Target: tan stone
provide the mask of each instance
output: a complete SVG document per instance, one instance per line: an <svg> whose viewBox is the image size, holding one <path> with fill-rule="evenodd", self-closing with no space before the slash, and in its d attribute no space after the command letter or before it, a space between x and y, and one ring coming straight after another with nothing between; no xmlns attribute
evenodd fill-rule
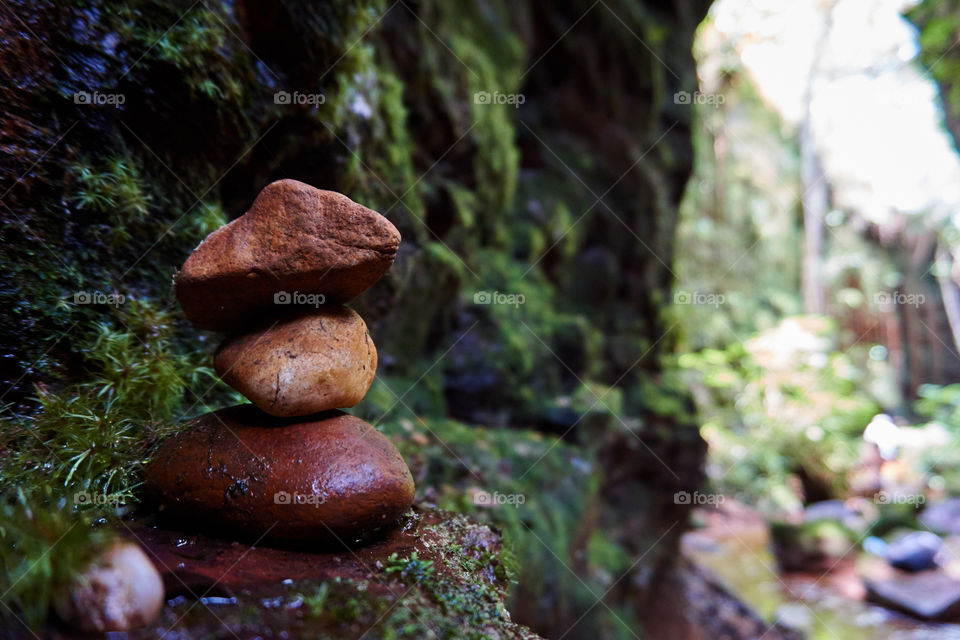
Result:
<svg viewBox="0 0 960 640"><path fill-rule="evenodd" d="M345 307L336 306L278 320L254 330L229 338L220 345L214 357L214 367L219 376L262 410L275 416L302 416L330 409L351 407L363 399L374 378L377 365L377 351L362 318L355 312Z"/></svg>

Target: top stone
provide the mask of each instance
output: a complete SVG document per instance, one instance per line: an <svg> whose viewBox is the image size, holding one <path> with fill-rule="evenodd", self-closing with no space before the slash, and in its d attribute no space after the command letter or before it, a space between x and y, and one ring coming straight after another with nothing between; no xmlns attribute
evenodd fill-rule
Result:
<svg viewBox="0 0 960 640"><path fill-rule="evenodd" d="M235 329L277 304L295 303L303 296L323 296L324 303L339 304L349 301L367 289L389 269L399 247L400 233L386 218L338 193L320 190L290 178L270 183L262 190L246 213L209 235L188 258L175 280L176 295L187 317L199 328L222 331ZM313 304L322 299L318 297L307 301Z"/></svg>

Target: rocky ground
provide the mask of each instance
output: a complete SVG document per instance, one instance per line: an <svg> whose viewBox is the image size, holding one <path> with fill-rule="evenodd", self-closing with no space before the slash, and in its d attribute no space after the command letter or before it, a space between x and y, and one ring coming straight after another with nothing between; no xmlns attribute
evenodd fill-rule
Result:
<svg viewBox="0 0 960 640"><path fill-rule="evenodd" d="M733 500L727 500L715 508L698 510L695 517L701 527L684 535L683 556L695 567L693 571L699 581L709 587L699 589L701 593L727 594L736 599L734 605L724 604L722 598L705 597L694 600L705 605L691 608L694 612L716 610L713 620L734 622L726 628L751 629L749 621L778 622L785 637L837 637L864 640L917 640L959 638L960 628L955 624L956 616L947 609L956 592L949 578L953 557L960 557L948 549L945 570L930 569L911 571L891 567L886 559L860 552L860 544L845 539L839 553L801 570L779 568L775 545L771 544L769 525L758 512ZM919 619L917 606L931 611L930 620ZM875 591L877 584L882 584L885 597ZM752 637L748 634L725 637Z"/></svg>

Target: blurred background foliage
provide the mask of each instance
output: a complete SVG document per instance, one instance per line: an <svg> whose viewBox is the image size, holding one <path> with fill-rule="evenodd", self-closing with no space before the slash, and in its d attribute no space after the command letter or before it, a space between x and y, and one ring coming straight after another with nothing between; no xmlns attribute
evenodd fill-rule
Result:
<svg viewBox="0 0 960 640"><path fill-rule="evenodd" d="M950 442L916 457L914 473L922 491L956 491L952 465L960 431L955 412L957 354L952 319L955 279L951 256L956 246L956 218L938 213L953 206L955 194L926 185L927 209L905 210L892 201L883 218L869 207L870 198L844 199L854 187L869 195L879 188L868 174L859 183L831 159L843 150L841 142L814 138L813 145L827 169L820 177L832 192L820 222L825 233L819 263L825 306L821 315L802 315L810 310L804 299L804 197L816 187L803 174L803 110L782 95L800 96L805 82L829 99L832 86L857 73L878 81L888 74L907 87L917 76L942 94L944 111L934 104L928 113L908 104L899 126L924 127L942 139L944 125L955 134L955 44L958 32L957 6L951 2L902 3L916 27L877 33L897 13L847 2L796 4L790 20L810 19L810 33L798 53L789 54L790 41L774 32L785 25L786 6L757 9L732 0L718 3L700 28L695 47L702 93L722 100L698 105L693 137L696 167L681 208L677 254L674 310L681 330L679 363L696 402L703 433L711 448L708 474L719 490L757 505L771 516L794 512L805 503L859 492L850 482L863 456L864 430L874 416L885 412L903 427L936 424L946 429ZM863 106L820 111L821 119L862 118L873 130L887 122L870 110L872 93L862 90ZM843 47L832 41L842 35L859 47L878 51L863 70L831 67L846 60ZM843 31L844 15L876 10L875 24L862 23L859 34ZM779 62L795 60L802 74L778 86L770 74ZM820 67L804 68L804 46L812 52L818 28L825 30ZM749 47L772 42L765 67ZM957 151L952 140L948 168L935 169L951 176ZM690 295L701 295L701 303L686 304ZM914 188L904 176L902 190Z"/></svg>

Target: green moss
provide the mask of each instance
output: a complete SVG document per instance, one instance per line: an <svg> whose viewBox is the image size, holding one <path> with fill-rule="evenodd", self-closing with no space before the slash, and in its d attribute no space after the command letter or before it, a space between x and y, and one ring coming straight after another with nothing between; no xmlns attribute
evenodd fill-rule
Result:
<svg viewBox="0 0 960 640"><path fill-rule="evenodd" d="M407 112L404 102L404 85L390 68L374 61L374 49L368 45L357 46L353 55L362 71L340 73L337 77L340 98L334 113L334 122L341 130L335 137L341 151L346 153L346 181L354 198L393 217L405 209L413 216L414 229L422 224L425 213L420 191L414 186L417 179L413 166L413 148L407 124Z"/></svg>
<svg viewBox="0 0 960 640"><path fill-rule="evenodd" d="M473 427L447 419L384 421L383 432L392 435L418 480L418 492L428 487L438 505L488 522L502 530L505 550L492 574L494 581L511 584L507 607L514 615L546 625L556 622L556 607L572 615L571 622L582 612L587 611L614 578L632 566L634 557L628 548L594 520L601 478L593 453L532 431ZM603 609L587 616L590 625L600 625L613 637L629 636L634 614ZM473 551L474 560L461 560L460 568L474 576L478 566L489 566L482 551ZM401 571L413 558L397 558L396 562ZM570 568L582 564L590 568L578 573ZM637 495L637 505L646 499Z"/></svg>
<svg viewBox="0 0 960 640"><path fill-rule="evenodd" d="M148 214L149 195L145 193L140 172L133 159L129 157L109 157L103 166L94 166L91 158L84 158L70 169L69 174L74 183L74 190L71 198L80 211L87 210L102 216L101 229L109 235L108 244L114 246L120 242L129 240L134 227L143 222Z"/></svg>
<svg viewBox="0 0 960 640"><path fill-rule="evenodd" d="M409 557L402 559L395 553L390 556L384 564L384 572L388 574L393 574L403 582L410 583L421 586L426 582L433 581L433 562L428 560L426 561L418 559L416 552L412 552Z"/></svg>
<svg viewBox="0 0 960 640"><path fill-rule="evenodd" d="M243 100L245 74L249 74L250 68L244 58L225 59L224 55L228 39L233 38L228 25L233 19L223 3L202 3L183 12L174 6L150 0L138 0L131 2L116 2L111 4L106 16L108 22L127 46L143 48L142 58L138 62L146 65L164 63L176 68L189 88L196 93L196 97L218 103L238 105Z"/></svg>
<svg viewBox="0 0 960 640"><path fill-rule="evenodd" d="M455 517L436 525L430 526L429 530L438 538L434 544L444 551L438 557L442 567L435 567L433 562L418 558L416 552L405 558L392 554L384 564L383 573L402 582L405 586L416 586L419 593L418 598L425 598L438 606L440 615L429 625L439 637L486 638L492 628L502 627L506 621L502 598L506 583L506 570L495 551L478 543L471 543L470 531L474 526L461 517Z"/></svg>
<svg viewBox="0 0 960 640"><path fill-rule="evenodd" d="M457 514L432 512L428 524L422 512L412 511L405 517L403 526L416 540L416 549L408 554L394 553L371 564L364 580L341 577L325 580L299 580L283 584L265 585L238 592L236 606L218 608L214 617L191 601L176 602L162 613L161 625L168 628L176 621L179 632L200 638L218 631L223 623L239 635L263 635L280 628L295 637L412 639L429 638L527 638L529 631L510 621L503 607L506 574L493 532Z"/></svg>
<svg viewBox="0 0 960 640"><path fill-rule="evenodd" d="M104 510L135 501L134 488L154 442L174 428L174 419L207 407L193 396L186 396L187 389L213 388L219 385L212 371L202 363L206 360L183 350L174 340L171 315L142 300L129 300L116 312L115 323L101 324L86 347L84 365L88 375L84 381L56 390L42 386L37 389L38 412L20 415L7 408L0 431L0 487L56 486L66 494L88 492L87 506L100 503Z"/></svg>

